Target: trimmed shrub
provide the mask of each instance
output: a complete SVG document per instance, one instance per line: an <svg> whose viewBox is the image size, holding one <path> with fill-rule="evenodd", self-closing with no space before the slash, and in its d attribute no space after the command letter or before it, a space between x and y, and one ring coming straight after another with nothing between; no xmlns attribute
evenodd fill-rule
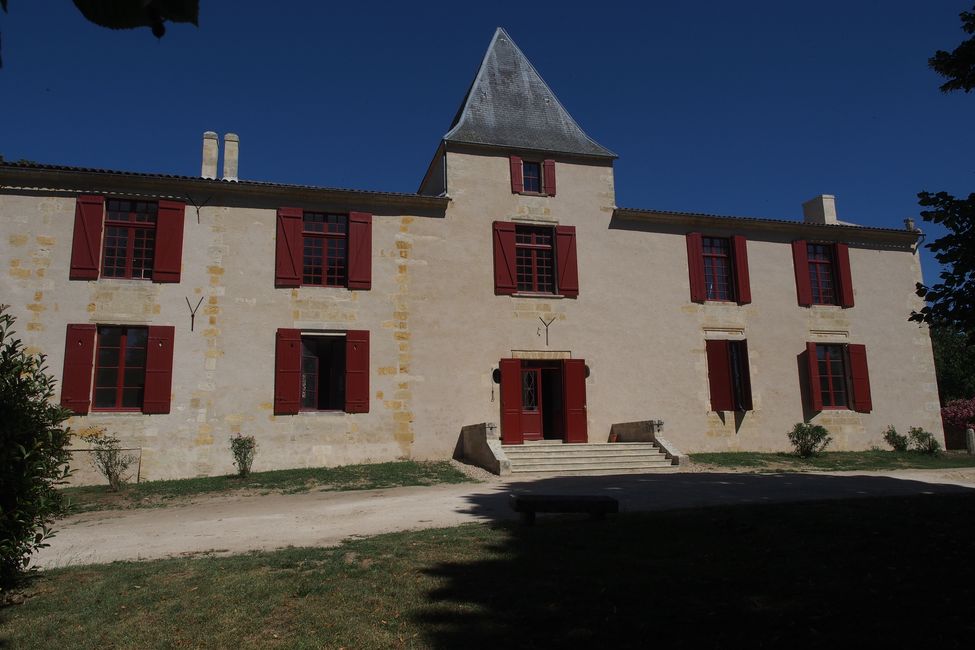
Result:
<svg viewBox="0 0 975 650"><path fill-rule="evenodd" d="M123 453L119 438L107 433L104 428L94 427L81 434L81 439L91 446L92 455L91 460L96 469L106 478L112 491L120 491L132 476L127 473L130 465L136 460L135 456Z"/></svg>
<svg viewBox="0 0 975 650"><path fill-rule="evenodd" d="M804 423L797 423L788 435L789 441L793 445L795 453L801 458L806 458L817 455L822 452L831 441L831 437L828 432L823 426Z"/></svg>
<svg viewBox="0 0 975 650"><path fill-rule="evenodd" d="M908 437L898 433L893 425L888 425L888 426L883 435L884 440L896 452L906 452L908 449Z"/></svg>
<svg viewBox="0 0 975 650"><path fill-rule="evenodd" d="M254 436L242 436L238 433L230 438L230 445L234 458L234 463L237 468L238 476L244 478L250 474L252 465L256 452L256 442Z"/></svg>
<svg viewBox="0 0 975 650"><path fill-rule="evenodd" d="M910 427L908 434L912 449L917 452L933 455L938 454L941 450L940 444L933 434L919 427Z"/></svg>
<svg viewBox="0 0 975 650"><path fill-rule="evenodd" d="M52 535L50 525L57 516L64 513L65 505L61 493L56 489L70 474L69 429L61 426L71 413L51 402L54 394L54 379L47 374L44 355L28 354L12 329L16 319L6 312L8 306L0 304L0 593L6 592L20 584L29 575L28 564L33 552L48 545L43 541Z"/></svg>

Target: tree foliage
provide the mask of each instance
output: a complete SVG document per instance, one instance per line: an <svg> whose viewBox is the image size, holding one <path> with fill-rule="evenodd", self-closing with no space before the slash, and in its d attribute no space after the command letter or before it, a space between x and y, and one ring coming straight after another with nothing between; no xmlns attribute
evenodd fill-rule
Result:
<svg viewBox="0 0 975 650"><path fill-rule="evenodd" d="M946 326L935 326L930 329L933 348L940 400L943 405L955 400L965 400L975 398L975 347L968 347L968 336L962 331Z"/></svg>
<svg viewBox="0 0 975 650"><path fill-rule="evenodd" d="M56 488L69 474L69 430L61 425L71 413L50 401L54 393L53 380L46 372L43 355L28 354L13 332L14 317L6 312L6 306L0 304L0 591L6 591L17 585L26 574L31 553L47 545L43 542L51 533L50 524L64 509L63 498Z"/></svg>
<svg viewBox="0 0 975 650"><path fill-rule="evenodd" d="M928 208L920 213L925 221L941 225L947 230L947 234L925 245L944 268L939 277L941 281L931 286L917 283L917 293L929 303L920 310L912 313L911 320L942 326L966 332L969 346L975 345L975 192L965 198L957 198L945 192L922 192L918 194L920 207ZM948 80L940 89L945 92L961 90L967 93L975 86L975 36L961 43L953 52L938 51L929 61L929 66ZM960 13L964 32L975 34L975 7L972 12Z"/></svg>
<svg viewBox="0 0 975 650"><path fill-rule="evenodd" d="M960 43L952 52L939 50L929 60L930 67L948 80L939 87L945 93L957 90L969 92L975 87L975 36ZM967 34L975 35L975 8L970 12L962 12L960 16L962 23L962 28Z"/></svg>

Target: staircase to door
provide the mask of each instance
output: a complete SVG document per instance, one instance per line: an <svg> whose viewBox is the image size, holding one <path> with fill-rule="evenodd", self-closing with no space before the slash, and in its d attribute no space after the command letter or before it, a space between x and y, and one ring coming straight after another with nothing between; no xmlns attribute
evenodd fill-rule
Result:
<svg viewBox="0 0 975 650"><path fill-rule="evenodd" d="M501 445L510 463L512 474L546 474L561 475L580 474L589 475L658 472L670 472L678 470L658 446L649 442L563 444L559 441L526 441L522 444Z"/></svg>

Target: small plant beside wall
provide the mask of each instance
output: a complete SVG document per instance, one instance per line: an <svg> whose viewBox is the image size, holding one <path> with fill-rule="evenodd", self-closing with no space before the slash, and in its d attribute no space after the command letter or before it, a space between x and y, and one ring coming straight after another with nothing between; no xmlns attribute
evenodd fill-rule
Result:
<svg viewBox="0 0 975 650"><path fill-rule="evenodd" d="M104 428L94 427L87 430L79 436L82 440L91 446L91 460L96 469L103 475L108 482L111 490L116 492L120 491L131 478L128 469L137 458L133 455L125 453L121 447L119 438L106 432Z"/></svg>
<svg viewBox="0 0 975 650"><path fill-rule="evenodd" d="M919 427L910 427L908 435L912 449L917 452L932 455L940 454L941 448L940 444L933 434Z"/></svg>
<svg viewBox="0 0 975 650"><path fill-rule="evenodd" d="M793 446L796 454L801 458L808 458L817 455L823 451L832 440L827 429L820 425L816 425L805 423L797 423L788 435L789 441Z"/></svg>
<svg viewBox="0 0 975 650"><path fill-rule="evenodd" d="M244 436L237 434L230 438L230 445L234 458L234 463L237 468L238 477L245 478L250 474L252 465L256 452L256 442L254 436Z"/></svg>
<svg viewBox="0 0 975 650"><path fill-rule="evenodd" d="M889 424L883 435L884 440L896 452L906 452L908 449L908 444L909 442L907 437L897 432L896 428L892 425Z"/></svg>

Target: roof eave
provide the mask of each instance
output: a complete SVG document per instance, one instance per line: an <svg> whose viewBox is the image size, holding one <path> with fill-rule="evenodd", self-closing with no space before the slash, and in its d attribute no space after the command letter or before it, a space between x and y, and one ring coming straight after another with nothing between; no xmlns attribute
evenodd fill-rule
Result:
<svg viewBox="0 0 975 650"><path fill-rule="evenodd" d="M854 239L866 243L881 243L907 247L915 245L922 233L918 231L901 230L845 224L817 224L804 222L737 216L729 216L646 209L624 208L615 208L613 216L622 219L645 221L669 225L678 225L694 228L728 229L729 228L755 230L811 239Z"/></svg>

